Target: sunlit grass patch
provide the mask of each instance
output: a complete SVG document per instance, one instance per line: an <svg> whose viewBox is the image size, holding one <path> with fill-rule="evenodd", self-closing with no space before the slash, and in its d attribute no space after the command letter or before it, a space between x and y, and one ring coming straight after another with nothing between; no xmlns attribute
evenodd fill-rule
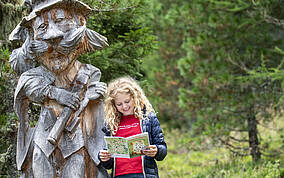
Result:
<svg viewBox="0 0 284 178"><path fill-rule="evenodd" d="M169 130L165 129L165 138L168 145L168 154L164 161L158 162L159 172L160 178L279 178L284 176L283 158L283 154L277 157L268 157L263 155L261 160L257 162L253 162L250 156L240 157L234 155L222 146L218 147L210 145L200 146L201 149L192 148L191 140L185 132L180 130ZM269 141L271 145L268 150L272 150L283 146L283 139L281 136L282 132L276 133L266 128L259 128L259 132L261 133L261 144ZM283 121L282 121L272 127L277 128L282 128Z"/></svg>
<svg viewBox="0 0 284 178"><path fill-rule="evenodd" d="M267 161L261 161L256 163L250 162L245 161L247 160L241 159L235 159L230 162L221 163L221 164L213 166L196 173L191 177L206 178L280 178L280 168L279 170L280 162L278 161L273 162Z"/></svg>
<svg viewBox="0 0 284 178"><path fill-rule="evenodd" d="M226 150L217 148L217 149L205 151L206 152L198 152L196 151L187 153L179 154L175 154L169 153L164 161L158 163L160 176L162 178L185 178L189 177L196 178L263 178L280 178L281 173L280 168L280 160L273 161L263 160L256 163L252 162L250 157L230 157L228 152Z"/></svg>

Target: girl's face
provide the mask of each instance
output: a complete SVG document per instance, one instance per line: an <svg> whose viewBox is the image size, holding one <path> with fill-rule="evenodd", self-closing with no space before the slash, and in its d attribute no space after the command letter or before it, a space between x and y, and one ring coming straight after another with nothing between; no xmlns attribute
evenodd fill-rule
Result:
<svg viewBox="0 0 284 178"><path fill-rule="evenodd" d="M130 94L126 93L117 93L116 98L115 96L114 102L115 106L117 109L123 116L132 115L134 114L134 106L133 99Z"/></svg>

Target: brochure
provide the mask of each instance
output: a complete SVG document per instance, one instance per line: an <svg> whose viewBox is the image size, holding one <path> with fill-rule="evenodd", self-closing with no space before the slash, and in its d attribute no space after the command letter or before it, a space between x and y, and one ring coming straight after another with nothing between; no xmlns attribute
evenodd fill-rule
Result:
<svg viewBox="0 0 284 178"><path fill-rule="evenodd" d="M146 148L146 146L149 146L149 139L148 132L145 132L143 133L131 136L126 138L122 137L112 137L106 136L104 137L107 144L108 150L112 157L126 158L130 158L137 157L143 155L142 150Z"/></svg>

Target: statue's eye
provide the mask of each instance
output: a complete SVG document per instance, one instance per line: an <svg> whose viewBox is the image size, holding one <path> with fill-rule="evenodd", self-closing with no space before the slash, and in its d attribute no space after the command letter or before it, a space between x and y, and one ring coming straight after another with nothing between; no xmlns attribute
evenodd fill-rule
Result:
<svg viewBox="0 0 284 178"><path fill-rule="evenodd" d="M38 29L43 31L47 28L47 24L43 24L45 23L41 24L38 28Z"/></svg>
<svg viewBox="0 0 284 178"><path fill-rule="evenodd" d="M63 21L65 19L63 18L57 18L55 21L55 23L59 23Z"/></svg>

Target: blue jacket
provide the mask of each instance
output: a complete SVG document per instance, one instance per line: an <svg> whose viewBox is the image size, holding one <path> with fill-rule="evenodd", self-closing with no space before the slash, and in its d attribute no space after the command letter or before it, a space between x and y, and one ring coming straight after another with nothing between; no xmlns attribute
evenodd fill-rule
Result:
<svg viewBox="0 0 284 178"><path fill-rule="evenodd" d="M142 128L143 132L148 132L149 136L149 140L151 145L156 145L158 149L158 151L155 157L154 158L147 156L142 156L143 163L144 177L149 178L158 178L158 170L157 165L155 160L160 161L164 159L166 157L167 153L167 146L164 140L164 137L161 129L160 124L155 114L151 112L146 119L144 119L140 121ZM113 169L114 167L114 160L112 157L109 161L105 162L101 162L101 164L104 168L109 169ZM102 129L106 136L110 136L111 135L109 130L105 127Z"/></svg>

